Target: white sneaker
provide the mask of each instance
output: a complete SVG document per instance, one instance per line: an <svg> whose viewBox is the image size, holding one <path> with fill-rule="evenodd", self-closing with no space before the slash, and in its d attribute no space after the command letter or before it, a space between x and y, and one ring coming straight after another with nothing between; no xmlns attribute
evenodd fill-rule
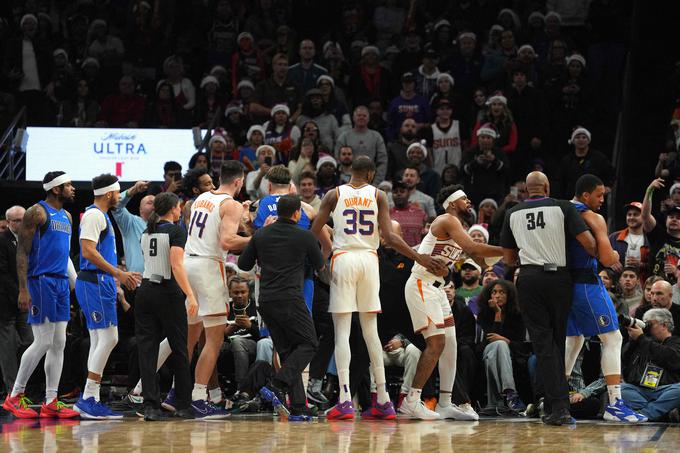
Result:
<svg viewBox="0 0 680 453"><path fill-rule="evenodd" d="M409 401L408 398L405 398L402 403L399 409L399 413L407 416L413 419L428 420L436 420L441 418L440 414L429 409L425 406L423 401L419 399L415 401Z"/></svg>
<svg viewBox="0 0 680 453"><path fill-rule="evenodd" d="M463 410L463 408L454 404L451 404L448 406L443 407L438 404L435 409L436 413L440 414L441 418L446 419L453 419L463 421L478 420L478 415L474 411L468 403L469 412L468 410Z"/></svg>
<svg viewBox="0 0 680 453"><path fill-rule="evenodd" d="M473 408L470 403L465 403L458 406L459 410L464 413L466 418L462 418L461 420L468 420L477 421L479 420L479 416Z"/></svg>

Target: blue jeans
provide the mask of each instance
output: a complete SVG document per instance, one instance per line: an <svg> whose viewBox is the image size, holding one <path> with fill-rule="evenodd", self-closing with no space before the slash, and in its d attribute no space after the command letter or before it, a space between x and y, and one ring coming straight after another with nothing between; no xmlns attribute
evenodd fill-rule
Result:
<svg viewBox="0 0 680 453"><path fill-rule="evenodd" d="M623 399L629 407L648 417L650 421L658 421L666 414L676 407L680 407L680 383L660 386L656 389L647 388L627 383L622 383L621 390Z"/></svg>

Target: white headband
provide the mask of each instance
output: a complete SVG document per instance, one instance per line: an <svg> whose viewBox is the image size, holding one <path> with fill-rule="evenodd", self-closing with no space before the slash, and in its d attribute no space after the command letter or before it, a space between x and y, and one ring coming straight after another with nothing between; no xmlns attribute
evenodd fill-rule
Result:
<svg viewBox="0 0 680 453"><path fill-rule="evenodd" d="M108 186L96 189L94 189L94 196L100 196L104 195L109 192L114 191L120 191L120 185L118 181L116 181L116 182Z"/></svg>
<svg viewBox="0 0 680 453"><path fill-rule="evenodd" d="M455 202L457 200L466 196L465 192L462 190L458 190L453 193L444 201L442 205L444 209L445 211L451 202Z"/></svg>
<svg viewBox="0 0 680 453"><path fill-rule="evenodd" d="M55 187L59 186L68 182L71 182L71 177L67 174L63 174L59 176L48 182L43 184L43 190L48 191Z"/></svg>

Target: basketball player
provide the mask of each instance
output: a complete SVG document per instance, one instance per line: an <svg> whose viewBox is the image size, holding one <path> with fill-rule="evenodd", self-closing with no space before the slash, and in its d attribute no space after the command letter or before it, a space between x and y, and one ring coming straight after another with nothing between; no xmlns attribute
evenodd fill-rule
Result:
<svg viewBox="0 0 680 453"><path fill-rule="evenodd" d="M216 191L208 191L198 196L191 207L191 217L189 222L188 237L185 249L186 258L184 263L188 278L199 305L198 316L189 317L188 347L190 356L204 328L206 341L195 368L195 382L192 394L192 404L197 418L210 419L226 418L229 413L211 403L208 399L207 386L224 339L224 327L227 322L227 306L228 294L224 264L227 251L241 251L251 238L237 235L241 224L244 206L233 198L241 191L244 179L244 167L239 161L227 161L221 166L220 185Z"/></svg>
<svg viewBox="0 0 680 453"><path fill-rule="evenodd" d="M107 214L110 209L118 205L120 198L120 186L117 178L109 174L103 174L92 179L94 203L87 208L81 219L80 228L80 270L75 285L76 295L85 319L90 337L90 347L88 359L88 374L83 394L73 408L84 418L93 419L115 419L122 418L122 414L114 412L100 401L100 385L102 374L109 356L118 341L116 303L117 289L115 279L128 289L134 290L142 278L138 273L125 272L117 267L117 255L114 229Z"/></svg>
<svg viewBox="0 0 680 453"><path fill-rule="evenodd" d="M19 288L19 306L25 309L29 308L28 322L32 325L33 342L23 354L17 376L11 393L7 397L2 407L18 418L35 418L39 414L28 406L32 403L24 396L26 384L42 357L45 356L46 396L40 411L40 418L74 418L79 414L56 399L63 363L63 351L66 340L66 328L70 315L69 280L75 281L75 270L69 256L72 227L71 215L63 209L64 203L74 201L75 190L68 175L62 171L48 172L43 179L43 189L47 192L46 199L34 205L26 211L18 234L17 269Z"/></svg>
<svg viewBox="0 0 680 453"><path fill-rule="evenodd" d="M445 283L443 277L432 273L416 262L405 286L405 297L415 332L422 334L426 342L426 347L420 357L410 390L398 411L413 418L428 420L442 418L450 418L462 420L475 420L479 418L472 407L459 407L451 402L451 397L456 371L457 349L455 326L450 304L443 289ZM433 221L427 234L419 246L418 252L445 260L448 267L465 254L476 257L502 257L502 248L474 242L461 224L460 218L467 215L471 209L471 203L459 185L446 187L438 194L438 200L446 212ZM432 411L425 406L421 399L422 389L438 361L439 368L440 384L440 393L437 407Z"/></svg>
<svg viewBox="0 0 680 453"><path fill-rule="evenodd" d="M619 328L616 310L606 289L599 276L597 259L590 256L577 240L572 240L570 247L570 264L574 286L571 309L568 317L565 357L565 372L568 379L584 343L584 336L598 336L601 342L601 367L607 387L610 404L605 408L603 419L610 421L636 423L647 421L647 417L632 410L624 402L621 395L621 356L622 338ZM572 202L591 231L596 240L599 261L605 267L609 267L619 262L619 255L611 246L604 217L597 213L604 201L605 188L602 180L595 175L585 174L576 181L575 196Z"/></svg>
<svg viewBox="0 0 680 453"><path fill-rule="evenodd" d="M333 241L332 246L330 299L329 310L333 317L335 333L335 354L340 388L339 403L327 412L327 420L354 419L354 415L349 386L349 368L351 354L349 344L352 314L358 311L363 334L368 350L377 389L377 404L365 411L362 417L378 419L395 419L396 414L386 389L381 342L377 330L377 313L381 311L379 296L379 283L377 250L381 233L386 243L400 253L434 272L443 273L445 266L432 256L415 253L392 229L387 198L384 192L371 185L376 172L375 164L367 156L360 156L352 162L352 176L349 184L340 186L326 194L311 228L318 239L322 237L321 233L332 212L333 222Z"/></svg>

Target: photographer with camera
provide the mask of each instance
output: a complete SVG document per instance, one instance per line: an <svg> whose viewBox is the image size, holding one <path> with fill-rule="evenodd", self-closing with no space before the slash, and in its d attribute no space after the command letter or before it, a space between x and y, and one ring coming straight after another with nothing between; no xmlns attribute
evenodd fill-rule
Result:
<svg viewBox="0 0 680 453"><path fill-rule="evenodd" d="M661 421L667 413L672 421L680 421L676 408L680 406L680 338L670 333L677 327L669 310L660 308L653 308L646 312L643 318L645 326L644 330L638 325L627 328L630 340L623 353L623 368L625 381L621 389L623 397L630 407L647 417L651 421Z"/></svg>

